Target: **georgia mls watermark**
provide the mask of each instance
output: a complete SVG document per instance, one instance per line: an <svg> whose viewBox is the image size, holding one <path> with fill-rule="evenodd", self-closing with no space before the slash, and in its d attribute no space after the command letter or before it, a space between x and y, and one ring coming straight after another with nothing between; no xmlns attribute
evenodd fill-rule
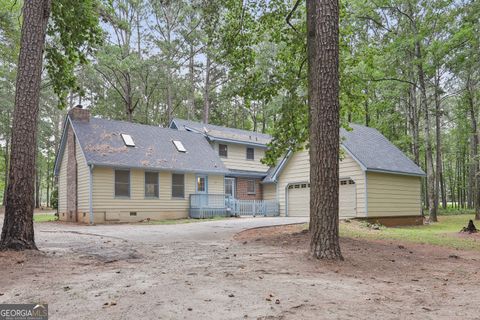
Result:
<svg viewBox="0 0 480 320"><path fill-rule="evenodd" d="M0 320L48 320L48 304L0 304Z"/></svg>

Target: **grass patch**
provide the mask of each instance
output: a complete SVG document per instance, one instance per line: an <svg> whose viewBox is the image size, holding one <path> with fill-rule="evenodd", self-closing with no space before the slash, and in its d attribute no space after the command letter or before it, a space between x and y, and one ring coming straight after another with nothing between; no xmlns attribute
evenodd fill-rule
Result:
<svg viewBox="0 0 480 320"><path fill-rule="evenodd" d="M466 225L470 219L474 219L474 215L466 214L457 214L459 215L442 216L438 216L439 222L430 224L429 225L391 228L381 227L380 230L373 230L367 227L365 223L359 222L345 223L341 223L340 228L340 235L344 237L373 239L390 240L396 240L449 247L459 249L469 249L480 250L480 243L475 236L462 238L458 236L459 231Z"/></svg>
<svg viewBox="0 0 480 320"><path fill-rule="evenodd" d="M57 221L58 219L56 215L50 214L35 214L33 217L34 222L50 222Z"/></svg>
<svg viewBox="0 0 480 320"><path fill-rule="evenodd" d="M474 214L476 210L472 209L463 208L465 209L458 208L448 207L444 209L443 208L439 208L438 213L438 215L465 215ZM424 213L425 216L428 216L429 214L428 210L425 210Z"/></svg>
<svg viewBox="0 0 480 320"><path fill-rule="evenodd" d="M211 221L215 221L228 219L231 217L225 217L215 216L215 217L203 219L192 219L186 218L188 219L160 220L153 220L142 222L141 223L141 224L152 225L167 225L184 224L202 222Z"/></svg>

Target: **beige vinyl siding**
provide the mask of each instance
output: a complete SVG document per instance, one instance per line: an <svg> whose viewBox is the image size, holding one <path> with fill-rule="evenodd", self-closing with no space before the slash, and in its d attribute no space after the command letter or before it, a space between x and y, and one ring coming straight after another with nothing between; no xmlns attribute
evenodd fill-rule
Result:
<svg viewBox="0 0 480 320"><path fill-rule="evenodd" d="M263 199L266 200L275 200L277 199L276 190L276 184L270 183L272 184L263 184Z"/></svg>
<svg viewBox="0 0 480 320"><path fill-rule="evenodd" d="M265 172L270 168L266 165L262 164L260 160L265 156L265 149L261 148L254 147L254 160L247 160L246 155L246 149L251 146L238 144L220 143L221 144L226 144L228 148L228 153L226 158L220 157L224 164L228 169L255 171ZM215 142L213 146L218 156L219 150L219 143Z"/></svg>
<svg viewBox="0 0 480 320"><path fill-rule="evenodd" d="M280 214L285 216L286 210L285 204L286 188L290 183L309 182L310 180L310 167L309 154L308 150L300 150L302 151L295 152L288 161L278 179L278 197L280 204ZM355 160L348 154L344 152L344 156L340 163L340 167L339 174L340 178L346 178L348 177L355 181L356 187L357 216L361 217L365 216L365 174ZM309 192L308 188L305 192Z"/></svg>
<svg viewBox="0 0 480 320"><path fill-rule="evenodd" d="M360 166L347 152L343 152L343 158L340 162L339 167L339 178L351 178L355 182L356 194L356 217L366 217L366 192L365 173Z"/></svg>
<svg viewBox="0 0 480 320"><path fill-rule="evenodd" d="M280 205L280 215L285 217L286 211L286 203L285 199L286 193L286 188L289 183L308 182L310 178L310 169L309 154L307 150L301 150L293 154L287 162L282 171L278 179L278 197Z"/></svg>
<svg viewBox="0 0 480 320"><path fill-rule="evenodd" d="M62 157L59 171L58 180L58 207L59 217L62 221L67 218L62 214L67 212L67 207L67 169L68 157L68 153L65 145L65 150Z"/></svg>
<svg viewBox="0 0 480 320"><path fill-rule="evenodd" d="M78 221L88 223L89 221L89 169L79 143L77 139L76 144L77 173L77 184L78 216Z"/></svg>
<svg viewBox="0 0 480 320"><path fill-rule="evenodd" d="M391 174L377 173L367 172L368 194L368 217L393 216L407 216L420 215L421 209L421 178L419 177Z"/></svg>
<svg viewBox="0 0 480 320"><path fill-rule="evenodd" d="M159 199L154 199L150 198L146 199L144 193L144 170L136 169L130 169L130 198L114 198L114 168L95 167L93 173L93 208L96 222L103 222L105 218L112 221L138 221L149 218L155 220L188 218L189 195L195 192L196 175L191 173L185 173L185 199L179 199L172 198L171 194L172 188L171 184L172 176L172 172L159 172ZM224 175L208 175L208 193L223 193L224 187L223 183L224 179ZM130 216L130 212L136 212L137 216Z"/></svg>

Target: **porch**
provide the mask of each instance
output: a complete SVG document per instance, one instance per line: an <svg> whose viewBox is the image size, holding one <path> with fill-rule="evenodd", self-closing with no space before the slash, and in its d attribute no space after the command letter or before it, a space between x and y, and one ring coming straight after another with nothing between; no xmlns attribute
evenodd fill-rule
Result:
<svg viewBox="0 0 480 320"><path fill-rule="evenodd" d="M210 218L218 216L224 217L237 216L261 216L270 217L279 216L279 203L274 200L239 200L225 194L191 194L189 200L189 217L199 219Z"/></svg>

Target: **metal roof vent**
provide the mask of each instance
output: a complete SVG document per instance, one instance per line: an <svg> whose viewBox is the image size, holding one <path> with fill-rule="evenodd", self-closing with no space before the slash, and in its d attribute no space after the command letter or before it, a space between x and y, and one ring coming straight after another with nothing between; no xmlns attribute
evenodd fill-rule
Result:
<svg viewBox="0 0 480 320"><path fill-rule="evenodd" d="M132 137L130 135L126 134L121 134L121 136L124 142L127 147L135 147L135 144Z"/></svg>
<svg viewBox="0 0 480 320"><path fill-rule="evenodd" d="M173 144L174 144L177 150L177 151L182 152L186 153L185 152L187 151L183 145L181 141L177 140L173 140Z"/></svg>

